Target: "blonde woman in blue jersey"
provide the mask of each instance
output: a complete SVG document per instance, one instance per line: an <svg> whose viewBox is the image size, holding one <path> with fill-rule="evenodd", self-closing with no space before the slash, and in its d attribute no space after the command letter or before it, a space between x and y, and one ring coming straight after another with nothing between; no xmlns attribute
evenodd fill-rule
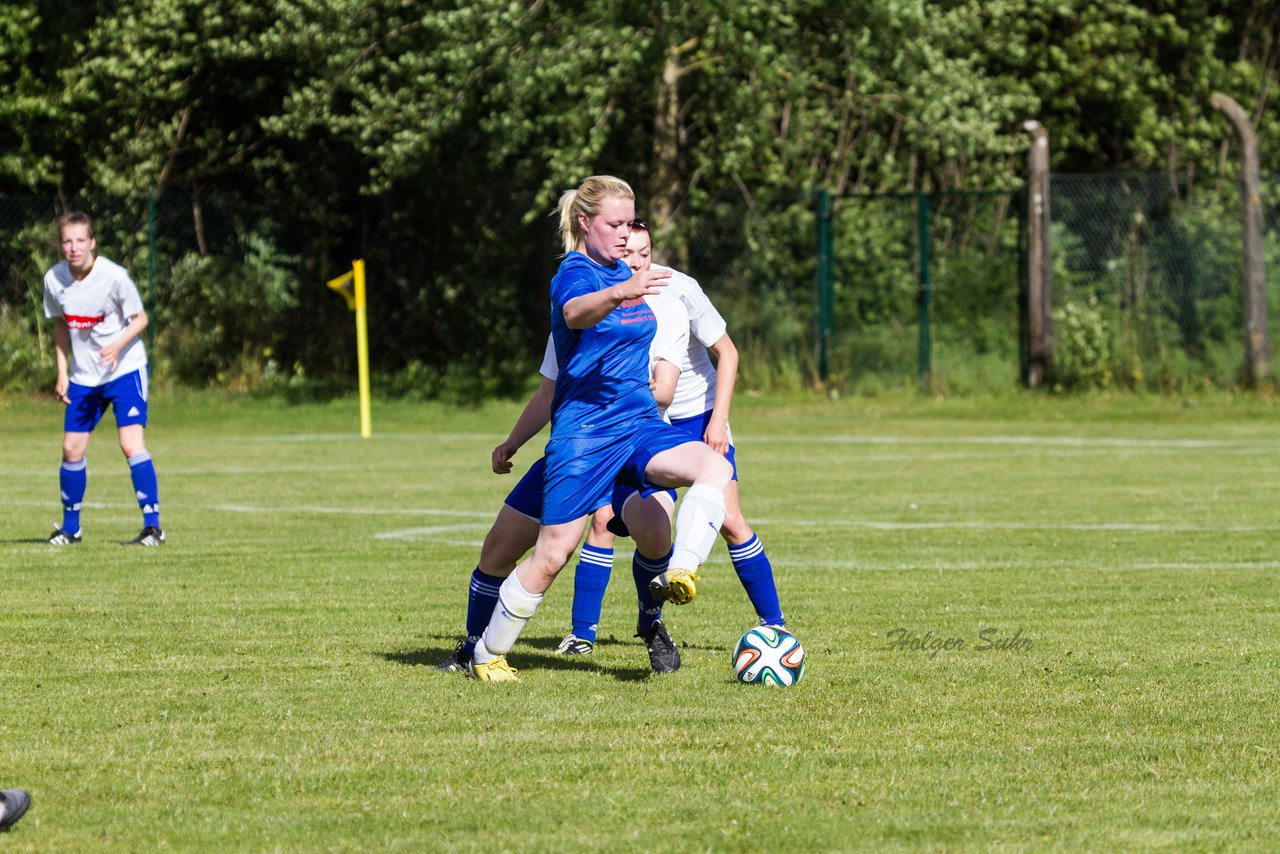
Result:
<svg viewBox="0 0 1280 854"><path fill-rule="evenodd" d="M785 623L770 562L759 539L744 518L739 501L737 464L727 417L737 376L738 355L723 319L695 280L681 272L662 267L671 273L663 298L683 303L689 326L688 349L680 358L680 375L666 413L671 423L724 455L734 465L734 476L726 492L726 515L721 528L734 567L761 624L782 627ZM571 631L560 647L571 650L580 638L594 641L602 611L603 597L611 572L611 566L583 562L576 571ZM638 632L642 635L661 618L662 602L647 594L646 580L667 570L667 545L655 550L656 539L648 536L645 546L637 549L632 566L639 600ZM652 269L652 241L648 226L638 220L634 226L624 258L636 274ZM629 510L644 505L637 490L622 490L614 496L613 518L608 527L616 533L627 533ZM678 653L670 658L668 666L679 667ZM714 366L707 353L715 355Z"/></svg>
<svg viewBox="0 0 1280 854"><path fill-rule="evenodd" d="M442 672L463 672L497 602L500 585L538 538L542 514L546 457L536 460L506 497L496 519L484 539L477 564L469 579L464 637L449 656L435 666ZM646 298L658 319L658 330L650 347L651 389L661 412L672 402L680 372L679 364L687 357L690 326L687 313L678 299ZM614 513L608 499L591 513L591 525L574 576L574 607L601 601L612 567L615 536L607 526ZM512 457L550 421L550 410L559 369L552 340L548 338L539 387L525 406L507 438L491 452L491 466L494 474L507 475L513 470ZM646 535L662 543L649 552L666 556L671 546L671 519L675 496L673 489L644 502L635 502L644 512L638 516L636 507L630 511L629 526L639 548L648 542ZM678 653L663 623L651 619L639 636L644 639L655 671L672 672L678 665ZM573 644L563 643L556 652L567 655L586 655L594 651L594 633L589 640L574 638ZM600 581L600 591L584 589L584 584Z"/></svg>
<svg viewBox="0 0 1280 854"><path fill-rule="evenodd" d="M660 292L671 273L657 270L634 274L622 259L635 217L634 193L625 181L609 176L594 176L561 196L559 207L562 241L567 254L551 283L551 325L559 372L551 408L552 430L547 446L542 523L533 553L501 584L497 605L467 667L470 675L483 681L514 681L517 676L505 658L548 589L581 540L588 514L613 492L614 480L627 469L645 478L642 486L690 486L677 516L674 549L668 571L654 580L660 596L682 605L696 593L697 570L713 547L725 514L724 493L733 475L732 465L709 447L661 420L649 383L649 347L657 322L643 297Z"/></svg>

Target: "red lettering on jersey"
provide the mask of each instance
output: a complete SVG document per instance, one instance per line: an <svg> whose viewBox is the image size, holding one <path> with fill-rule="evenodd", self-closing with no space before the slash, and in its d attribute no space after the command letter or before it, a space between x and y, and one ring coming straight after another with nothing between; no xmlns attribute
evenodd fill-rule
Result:
<svg viewBox="0 0 1280 854"><path fill-rule="evenodd" d="M92 328L105 319L105 313L94 316L87 316L65 315L65 321L70 329L79 330L84 330Z"/></svg>

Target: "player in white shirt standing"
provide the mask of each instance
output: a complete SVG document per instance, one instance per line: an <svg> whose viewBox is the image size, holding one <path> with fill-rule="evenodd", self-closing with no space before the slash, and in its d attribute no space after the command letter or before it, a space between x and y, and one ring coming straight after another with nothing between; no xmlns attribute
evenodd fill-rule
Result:
<svg viewBox="0 0 1280 854"><path fill-rule="evenodd" d="M57 374L55 390L59 400L66 404L61 465L59 475L64 521L47 540L52 546L81 543L80 511L87 484L86 454L90 435L107 409L112 405L118 430L120 446L128 462L135 494L143 515L143 530L127 545L158 546L166 541L160 522L156 471L143 439L148 412L148 377L146 351L139 336L149 323L137 289L124 267L95 254L96 246L91 217L76 211L58 219L59 241L64 260L50 269L44 276L44 306L46 316L53 319Z"/></svg>

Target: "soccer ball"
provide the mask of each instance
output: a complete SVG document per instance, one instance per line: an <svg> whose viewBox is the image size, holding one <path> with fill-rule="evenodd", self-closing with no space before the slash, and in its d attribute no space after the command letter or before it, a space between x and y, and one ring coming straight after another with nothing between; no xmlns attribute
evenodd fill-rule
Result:
<svg viewBox="0 0 1280 854"><path fill-rule="evenodd" d="M738 681L745 684L758 684L778 686L789 686L800 680L805 670L805 651L796 637L786 630L767 626L759 626L749 630L740 638L733 652L733 672Z"/></svg>

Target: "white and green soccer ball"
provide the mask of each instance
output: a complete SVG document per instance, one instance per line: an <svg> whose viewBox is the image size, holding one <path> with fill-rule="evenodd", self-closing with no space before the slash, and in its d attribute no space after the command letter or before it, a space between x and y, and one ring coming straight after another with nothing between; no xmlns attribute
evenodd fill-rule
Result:
<svg viewBox="0 0 1280 854"><path fill-rule="evenodd" d="M733 654L733 671L737 680L744 684L758 684L776 686L789 686L799 682L805 671L805 651L796 637L786 630L767 626L760 626L748 630L738 641Z"/></svg>

